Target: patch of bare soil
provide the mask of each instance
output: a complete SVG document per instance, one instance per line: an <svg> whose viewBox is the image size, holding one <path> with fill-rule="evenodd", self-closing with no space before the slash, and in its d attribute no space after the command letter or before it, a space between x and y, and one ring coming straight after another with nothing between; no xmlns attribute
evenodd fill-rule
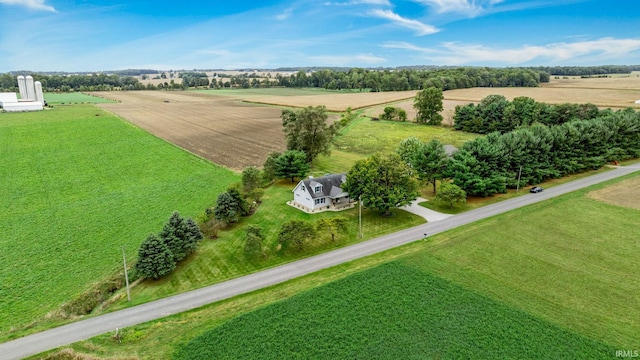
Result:
<svg viewBox="0 0 640 360"><path fill-rule="evenodd" d="M587 195L591 198L611 204L640 210L640 177L636 177L634 178L628 179L611 186L591 192Z"/></svg>

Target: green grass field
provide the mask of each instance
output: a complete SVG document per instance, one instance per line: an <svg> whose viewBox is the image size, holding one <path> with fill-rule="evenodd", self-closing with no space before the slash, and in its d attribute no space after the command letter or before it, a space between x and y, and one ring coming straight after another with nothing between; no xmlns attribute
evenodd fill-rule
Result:
<svg viewBox="0 0 640 360"><path fill-rule="evenodd" d="M398 145L403 139L414 136L425 142L434 139L439 141L444 144L449 144L459 147L465 142L474 139L478 135L453 130L452 128L436 126L430 126L409 122L372 121L367 118L360 118L357 123L350 127L349 131L338 137L334 143L337 150L364 155L369 155L379 152L387 153L395 151Z"/></svg>
<svg viewBox="0 0 640 360"><path fill-rule="evenodd" d="M147 281L131 289L132 303L126 302L124 298L112 306L110 310L141 303L230 279L263 269L351 244L424 223L424 219L397 209L391 218L383 218L375 211L363 210L363 239L358 239L358 213L356 208L339 212L326 212L315 214L307 214L286 204L292 197L292 190L295 185L284 179L266 190L262 203L255 214L250 217L242 218L240 222L228 229L220 232L218 239L206 241L199 248L196 256L190 258L184 263L169 277L155 281ZM348 221L346 233L337 235L333 242L329 233L318 233L313 241L305 245L303 251L292 250L282 253L276 251L278 230L282 224L289 220L315 221L319 219L336 216L345 217ZM266 238L263 244L267 255L266 259L246 260L243 251L247 224L253 224L261 227Z"/></svg>
<svg viewBox="0 0 640 360"><path fill-rule="evenodd" d="M130 262L136 258L137 248L149 233L157 232L175 209L185 216L194 216L213 204L218 193L240 178L237 174L190 154L90 105L77 105L40 112L0 114L0 206L3 210L0 214L0 264L0 338L5 338L11 329L18 330L44 316L89 287L93 283L121 269L122 256L120 247L124 246Z"/></svg>
<svg viewBox="0 0 640 360"><path fill-rule="evenodd" d="M403 263L395 261L364 271L230 320L179 348L174 359L280 359L284 358L325 359L497 358L609 358L616 352L614 348L576 334Z"/></svg>
<svg viewBox="0 0 640 360"><path fill-rule="evenodd" d="M71 346L77 352L108 356L124 354L157 359L189 354L212 338L223 339L210 346L212 352L238 340L243 335L246 343L232 351L256 351L272 346L287 350L287 346L297 345L309 355L324 351L344 351L345 357L353 357L354 340L365 352L375 348L377 341L387 341L389 353L396 357L407 347L414 353L398 357L485 358L613 358L617 349L635 349L640 341L640 304L637 295L640 290L640 274L636 270L640 233L636 223L640 211L606 204L588 198L584 190L501 215L398 248L318 272L292 281L187 312L124 330L122 342L116 342L110 333ZM315 325L299 327L300 313ZM379 329L381 323L388 340L370 329ZM366 325L346 332L353 322ZM278 333L265 342L262 334L272 334ZM255 356L259 358L273 355L266 351ZM393 273L391 280L377 280ZM314 342L314 335L328 341ZM375 322L369 314L378 314ZM364 342L371 336L376 341ZM394 323L396 317L404 320Z"/></svg>
<svg viewBox="0 0 640 360"><path fill-rule="evenodd" d="M76 104L84 104L107 103L111 103L115 101L111 100L78 92L74 92L72 93L45 93L44 96L45 99L49 105Z"/></svg>
<svg viewBox="0 0 640 360"><path fill-rule="evenodd" d="M272 87L274 88L240 89L218 89L196 90L189 90L192 91L215 95L238 97L265 96L292 96L315 95L334 93L348 93L348 91L344 91L328 90L320 88L284 88Z"/></svg>
<svg viewBox="0 0 640 360"><path fill-rule="evenodd" d="M585 190L520 209L439 236L428 252L428 256L416 255L407 260L418 267L478 292L485 294L562 327L620 348L633 347L640 343L640 299L640 273L636 270L640 259L640 229L637 225L640 211L599 202L586 197Z"/></svg>
<svg viewBox="0 0 640 360"><path fill-rule="evenodd" d="M320 155L314 160L312 170L320 174L327 173L346 172L358 160L363 159L378 152L387 153L395 151L402 140L412 136L416 137L425 142L436 139L445 144L450 144L460 148L464 142L474 139L477 135L454 130L448 127L430 126L410 122L372 121L366 117L362 117L349 124L333 142L330 156Z"/></svg>

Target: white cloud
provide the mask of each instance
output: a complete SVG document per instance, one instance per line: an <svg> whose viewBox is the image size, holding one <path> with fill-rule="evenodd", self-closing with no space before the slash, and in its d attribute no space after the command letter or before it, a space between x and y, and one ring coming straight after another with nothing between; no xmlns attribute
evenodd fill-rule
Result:
<svg viewBox="0 0 640 360"><path fill-rule="evenodd" d="M431 7L435 9L437 13L459 13L470 17L474 17L484 12L486 9L491 7L496 4L503 2L503 0L416 0L417 2Z"/></svg>
<svg viewBox="0 0 640 360"><path fill-rule="evenodd" d="M568 43L553 43L542 46L535 46L527 45L516 48L507 49L503 48L493 48L481 45L473 45L450 42L440 44L440 46L431 48L420 47L406 42L391 42L381 45L386 48L408 50L422 53L425 59L435 63L454 65L473 63L477 64L491 62L513 64L521 64L540 59L540 60L557 62L578 61L582 58L589 57L591 62L595 60L610 60L622 57L640 49L640 39L624 39L602 38L597 40Z"/></svg>
<svg viewBox="0 0 640 360"><path fill-rule="evenodd" d="M294 8L288 8L281 13L277 15L276 16L275 18L280 21L282 21L288 19L293 13Z"/></svg>
<svg viewBox="0 0 640 360"><path fill-rule="evenodd" d="M377 9L368 12L373 16L389 20L400 26L408 28L416 31L418 36L422 36L431 34L441 31L433 26L423 23L419 21L405 18L389 10L383 10Z"/></svg>
<svg viewBox="0 0 640 360"><path fill-rule="evenodd" d="M33 10L47 11L52 12L57 12L53 6L47 5L45 4L45 0L0 0L0 4L12 5L23 6Z"/></svg>

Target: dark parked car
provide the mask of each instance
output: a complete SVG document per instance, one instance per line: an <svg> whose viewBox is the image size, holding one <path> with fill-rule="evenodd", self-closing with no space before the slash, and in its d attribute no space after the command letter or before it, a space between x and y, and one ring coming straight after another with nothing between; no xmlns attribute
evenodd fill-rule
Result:
<svg viewBox="0 0 640 360"><path fill-rule="evenodd" d="M543 191L543 188L541 187L536 186L536 187L531 188L530 191L532 193L538 193Z"/></svg>

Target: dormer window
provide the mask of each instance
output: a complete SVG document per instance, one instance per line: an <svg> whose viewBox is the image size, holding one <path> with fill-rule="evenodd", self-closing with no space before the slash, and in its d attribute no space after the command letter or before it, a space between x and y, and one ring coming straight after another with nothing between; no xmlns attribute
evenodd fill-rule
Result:
<svg viewBox="0 0 640 360"><path fill-rule="evenodd" d="M321 186L316 186L314 191L316 192L314 193L317 193L321 191Z"/></svg>

